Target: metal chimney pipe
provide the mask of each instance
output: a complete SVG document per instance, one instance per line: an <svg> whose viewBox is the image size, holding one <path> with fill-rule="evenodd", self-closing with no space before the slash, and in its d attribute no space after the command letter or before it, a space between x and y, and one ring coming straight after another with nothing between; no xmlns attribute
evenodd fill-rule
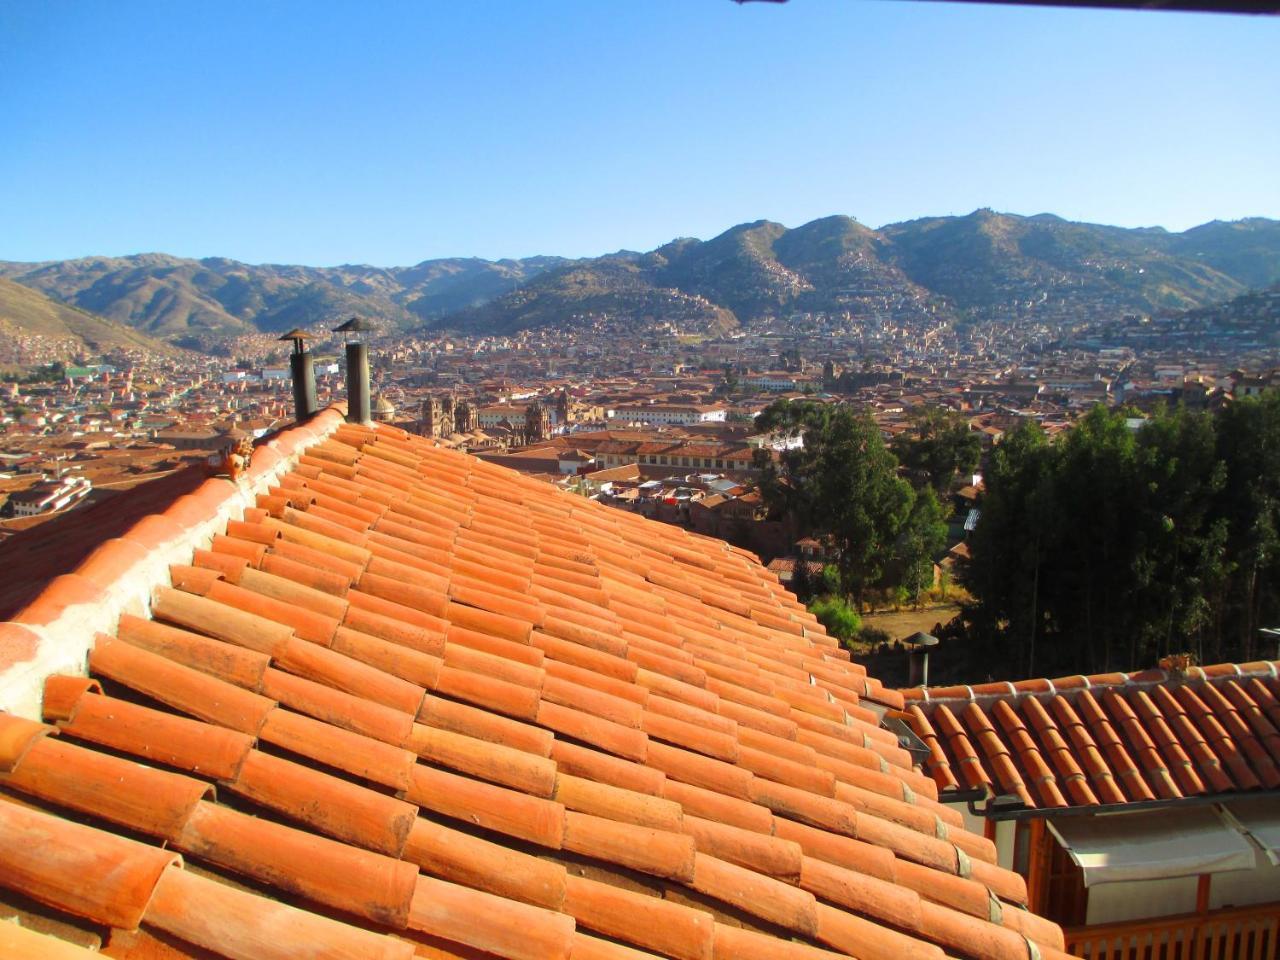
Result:
<svg viewBox="0 0 1280 960"><path fill-rule="evenodd" d="M371 423L370 382L370 373L367 344L354 342L346 344L346 352L348 387L348 411L347 420L354 423L367 424Z"/></svg>
<svg viewBox="0 0 1280 960"><path fill-rule="evenodd" d="M314 369L311 353L305 349L304 340L311 339L309 335L299 329L295 329L278 338L283 341L292 341L294 348L290 358L290 366L295 416L295 421L301 422L316 414L318 407L316 393Z"/></svg>
<svg viewBox="0 0 1280 960"><path fill-rule="evenodd" d="M371 328L370 324L358 317L353 317L337 327L334 331L349 334L350 338L346 344L346 357L348 396L348 406L347 421L367 425L371 423L370 376L368 346L363 337Z"/></svg>
<svg viewBox="0 0 1280 960"><path fill-rule="evenodd" d="M318 406L312 357L309 350L291 355L290 362L295 413L295 419L300 422L315 414Z"/></svg>
<svg viewBox="0 0 1280 960"><path fill-rule="evenodd" d="M923 687L928 685L928 661L930 648L938 645L939 641L936 637L922 632L918 632L904 641L909 647L909 672L908 687Z"/></svg>

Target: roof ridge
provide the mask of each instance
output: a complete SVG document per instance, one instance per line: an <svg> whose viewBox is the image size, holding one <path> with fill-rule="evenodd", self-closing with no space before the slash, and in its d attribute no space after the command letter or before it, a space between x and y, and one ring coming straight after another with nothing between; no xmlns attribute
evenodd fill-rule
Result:
<svg viewBox="0 0 1280 960"><path fill-rule="evenodd" d="M902 688L897 689L907 703L992 703L1006 698L1019 699L1030 696L1041 698L1083 690L1098 690L1112 688L1145 688L1173 681L1193 680L1210 683L1229 678L1280 677L1280 661L1261 660L1244 663L1227 662L1203 666L1191 666L1184 672L1157 667L1128 672L1116 672L1087 675L1079 674L1053 678L1038 677L1014 681L988 681L978 685L963 684Z"/></svg>
<svg viewBox="0 0 1280 960"><path fill-rule="evenodd" d="M193 492L178 497L159 511L146 515L119 536L102 542L74 571L55 577L31 602L0 625L0 710L33 719L40 717L40 699L45 678L58 673L83 674L94 634L113 631L121 613L145 614L149 609L152 588L169 582L169 563L185 561L194 549L207 545L215 531L249 506L295 464L306 451L331 436L344 421L342 409L331 406L303 423L279 432L256 446L246 470L236 481L212 476Z"/></svg>

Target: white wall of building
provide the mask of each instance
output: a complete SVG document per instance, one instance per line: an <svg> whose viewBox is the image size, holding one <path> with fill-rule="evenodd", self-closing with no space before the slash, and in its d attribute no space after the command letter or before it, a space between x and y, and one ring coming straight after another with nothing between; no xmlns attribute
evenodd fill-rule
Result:
<svg viewBox="0 0 1280 960"><path fill-rule="evenodd" d="M1280 866L1273 865L1261 854L1258 858L1260 865L1251 871L1235 871L1214 875L1211 881L1209 903L1210 909L1215 909L1280 901Z"/></svg>
<svg viewBox="0 0 1280 960"><path fill-rule="evenodd" d="M794 378L786 377L779 378L763 376L745 378L743 382L745 386L775 392L784 392L796 390L799 382Z"/></svg>
<svg viewBox="0 0 1280 960"><path fill-rule="evenodd" d="M725 421L727 412L724 408L705 409L694 407L684 407L639 405L616 408L612 415L619 419L654 424L692 425L693 424Z"/></svg>
<svg viewBox="0 0 1280 960"><path fill-rule="evenodd" d="M1088 905L1086 919L1088 925L1128 921L1195 912L1198 877L1190 877L1096 884L1088 889Z"/></svg>
<svg viewBox="0 0 1280 960"><path fill-rule="evenodd" d="M1087 925L1127 922L1195 912L1198 876L1096 884L1088 888ZM1280 902L1280 865L1272 865L1266 856L1259 851L1255 868L1213 874L1210 883L1209 910ZM997 863L1003 868L1013 870L1016 821L998 821L996 827ZM962 814L966 829L981 836L984 832L985 820L970 813L965 804L950 804Z"/></svg>

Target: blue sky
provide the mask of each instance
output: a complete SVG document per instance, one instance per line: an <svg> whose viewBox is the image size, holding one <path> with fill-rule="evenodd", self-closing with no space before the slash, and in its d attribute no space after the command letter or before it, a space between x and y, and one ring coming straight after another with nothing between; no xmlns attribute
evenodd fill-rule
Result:
<svg viewBox="0 0 1280 960"><path fill-rule="evenodd" d="M709 237L738 222L766 218L792 225L845 212L870 225L987 207L1024 214L1050 211L1072 219L1182 229L1205 220L1280 213L1280 18L1026 8L871 0L794 0L784 5L707 0L429 0L364 3L14 2L0 5L0 259L35 260L154 251L265 262L401 265L439 256L593 255L621 248L649 249L676 236Z"/></svg>

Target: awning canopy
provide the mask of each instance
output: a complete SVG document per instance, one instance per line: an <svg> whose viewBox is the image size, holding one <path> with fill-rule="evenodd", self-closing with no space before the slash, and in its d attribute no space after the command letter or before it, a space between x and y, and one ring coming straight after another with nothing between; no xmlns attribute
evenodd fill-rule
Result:
<svg viewBox="0 0 1280 960"><path fill-rule="evenodd" d="M1280 798L1272 796L1236 801L1223 805L1230 818L1235 821L1241 831L1249 836L1261 849L1272 865L1280 865Z"/></svg>
<svg viewBox="0 0 1280 960"><path fill-rule="evenodd" d="M1068 816L1049 821L1049 827L1077 865L1081 866L1085 888L1099 883L1181 877L1255 868L1255 850L1240 832L1227 823L1214 806L1205 806L1098 816Z"/></svg>

